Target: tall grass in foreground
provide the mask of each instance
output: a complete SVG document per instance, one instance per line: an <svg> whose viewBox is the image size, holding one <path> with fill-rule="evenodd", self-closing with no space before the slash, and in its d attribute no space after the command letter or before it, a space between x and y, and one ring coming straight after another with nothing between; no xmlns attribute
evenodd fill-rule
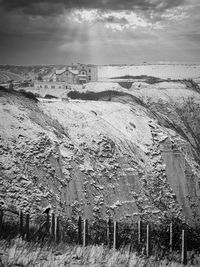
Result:
<svg viewBox="0 0 200 267"><path fill-rule="evenodd" d="M10 241L2 240L0 242L0 266L50 266L54 267L63 266L73 266L102 267L135 267L137 266L142 267L146 266L151 267L155 266L156 267L164 266L177 267L182 266L180 263L180 256L176 251L172 257L174 260L167 259L157 260L155 256L147 258L141 253L141 256L134 252L130 252L129 247L118 250L109 249L105 246L90 246L86 247L76 246L71 246L61 243L57 245L52 243L40 243L23 241L22 239L17 238ZM190 252L188 264L185 266L200 266L200 255Z"/></svg>

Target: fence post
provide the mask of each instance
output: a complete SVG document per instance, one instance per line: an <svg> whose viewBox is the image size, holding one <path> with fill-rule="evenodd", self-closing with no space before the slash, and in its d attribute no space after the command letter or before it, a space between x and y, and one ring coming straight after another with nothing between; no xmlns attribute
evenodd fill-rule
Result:
<svg viewBox="0 0 200 267"><path fill-rule="evenodd" d="M86 219L84 219L83 232L83 247L87 246L87 242L88 240L87 241L88 237L88 220Z"/></svg>
<svg viewBox="0 0 200 267"><path fill-rule="evenodd" d="M79 216L78 221L78 244L81 245L82 243L82 221L81 216Z"/></svg>
<svg viewBox="0 0 200 267"><path fill-rule="evenodd" d="M46 216L46 233L49 234L50 226L50 222L49 213L47 213Z"/></svg>
<svg viewBox="0 0 200 267"><path fill-rule="evenodd" d="M150 226L151 225L147 224L147 230L146 228L147 233L146 231L147 236L146 245L146 254L148 258L150 255Z"/></svg>
<svg viewBox="0 0 200 267"><path fill-rule="evenodd" d="M170 232L170 238L169 242L170 248L170 253L172 253L173 249L173 225L174 224L170 223L170 230L169 228Z"/></svg>
<svg viewBox="0 0 200 267"><path fill-rule="evenodd" d="M59 244L60 240L60 225L59 216L57 216L56 221L56 229L55 233L56 231L56 237L55 235L56 242L58 242Z"/></svg>
<svg viewBox="0 0 200 267"><path fill-rule="evenodd" d="M113 244L113 248L116 249L118 248L118 222L115 221L114 224L114 235Z"/></svg>
<svg viewBox="0 0 200 267"><path fill-rule="evenodd" d="M111 221L110 217L107 221L107 244L110 249L111 247Z"/></svg>
<svg viewBox="0 0 200 267"><path fill-rule="evenodd" d="M187 240L186 231L184 230L182 230L182 248L181 263L184 265L188 264L187 263Z"/></svg>
<svg viewBox="0 0 200 267"><path fill-rule="evenodd" d="M30 216L28 212L26 215L26 223L25 228L26 240L29 240L29 224Z"/></svg>
<svg viewBox="0 0 200 267"><path fill-rule="evenodd" d="M51 220L51 234L54 240L55 238L55 216L53 212Z"/></svg>
<svg viewBox="0 0 200 267"><path fill-rule="evenodd" d="M139 220L138 223L138 244L142 243L141 242L141 220Z"/></svg>
<svg viewBox="0 0 200 267"><path fill-rule="evenodd" d="M24 231L23 226L23 213L20 209L19 216L19 233L22 238L24 235L23 229Z"/></svg>
<svg viewBox="0 0 200 267"><path fill-rule="evenodd" d="M1 235L3 231L2 227L3 229L3 210L0 210L0 235Z"/></svg>

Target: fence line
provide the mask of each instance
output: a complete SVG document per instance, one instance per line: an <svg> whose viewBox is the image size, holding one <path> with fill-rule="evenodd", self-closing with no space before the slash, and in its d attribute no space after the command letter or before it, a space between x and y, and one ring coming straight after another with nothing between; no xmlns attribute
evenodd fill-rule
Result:
<svg viewBox="0 0 200 267"><path fill-rule="evenodd" d="M114 237L113 244L113 248L116 249L118 248L118 222L114 221Z"/></svg>
<svg viewBox="0 0 200 267"><path fill-rule="evenodd" d="M185 264L183 265L187 264L187 241L186 232L183 228L182 233L182 251L181 260L182 264Z"/></svg>
<svg viewBox="0 0 200 267"><path fill-rule="evenodd" d="M55 228L55 216L53 212L51 219L51 234L53 238L54 242L55 240L55 235L56 237Z"/></svg>
<svg viewBox="0 0 200 267"><path fill-rule="evenodd" d="M170 242L169 240L170 251L172 254L173 246L173 225L174 224L170 223L170 230L169 228L170 234Z"/></svg>
<svg viewBox="0 0 200 267"><path fill-rule="evenodd" d="M23 213L24 212L20 211L19 220L19 232L22 237L24 236L24 232L22 231L24 231L23 224Z"/></svg>
<svg viewBox="0 0 200 267"><path fill-rule="evenodd" d="M150 255L150 228L149 224L147 224L146 233L147 238L146 243L146 254L148 258Z"/></svg>
<svg viewBox="0 0 200 267"><path fill-rule="evenodd" d="M139 219L138 224L138 244L142 243L141 242L141 222Z"/></svg>
<svg viewBox="0 0 200 267"><path fill-rule="evenodd" d="M87 246L87 243L88 239L87 241L88 237L88 220L86 219L84 219L83 234L83 247Z"/></svg>
<svg viewBox="0 0 200 267"><path fill-rule="evenodd" d="M79 216L78 221L78 244L81 245L82 243L82 223L81 216Z"/></svg>
<svg viewBox="0 0 200 267"><path fill-rule="evenodd" d="M146 256L148 257L151 255L153 246L156 241L152 238L154 229L148 224L143 223L140 219L135 226L134 230L130 226L126 228L120 230L124 224L115 221L113 222L110 217L102 227L103 231L105 227L105 233L103 232L104 236L105 244L110 248L118 249L123 242L127 237L122 235L122 230L128 235L130 235L129 242L138 247L143 246L146 250ZM58 243L62 240L64 240L63 235L65 235L64 231L61 232L61 224L60 217L53 214L46 213L45 221L39 230L43 227L45 232L46 236L51 238ZM81 220L83 219L79 215L77 222L77 238L76 242L80 245L86 246L91 243L91 239L89 237L89 226L88 219ZM30 214L28 213L24 214L21 210L18 214L18 222L19 224L16 230L18 234L27 240L30 240L31 235L30 222ZM180 246L181 250L181 261L183 264L187 264L187 234L186 229L180 229L183 231L179 235L181 242ZM168 244L169 251L172 252L174 248L175 244L175 236L174 238L175 229L175 225L171 222L164 231L168 239L169 240L165 242ZM4 234L3 233L4 221L4 211L0 209L0 235ZM40 232L36 230L35 235ZM144 230L145 224L147 226ZM136 233L135 237L132 235ZM97 231L100 229L94 229ZM178 230L175 232L178 233ZM160 237L158 233L159 239Z"/></svg>
<svg viewBox="0 0 200 267"><path fill-rule="evenodd" d="M59 216L57 216L56 219L56 237L55 238L57 243L61 242L60 241L60 223Z"/></svg>
<svg viewBox="0 0 200 267"><path fill-rule="evenodd" d="M106 242L109 248L111 248L111 225L112 223L110 217L107 221L107 227L106 228L107 232L106 235L107 233L106 241L108 242Z"/></svg>
<svg viewBox="0 0 200 267"><path fill-rule="evenodd" d="M27 240L29 240L29 233L30 233L29 229L29 225L30 217L28 212L26 215L25 233L26 239Z"/></svg>

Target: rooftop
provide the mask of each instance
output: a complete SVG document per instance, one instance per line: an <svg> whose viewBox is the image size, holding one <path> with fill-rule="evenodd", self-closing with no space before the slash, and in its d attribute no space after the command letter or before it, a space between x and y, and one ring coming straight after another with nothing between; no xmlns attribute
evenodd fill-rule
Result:
<svg viewBox="0 0 200 267"><path fill-rule="evenodd" d="M65 72L66 70L67 69L63 69L59 70L56 70L56 74L60 75L61 74Z"/></svg>

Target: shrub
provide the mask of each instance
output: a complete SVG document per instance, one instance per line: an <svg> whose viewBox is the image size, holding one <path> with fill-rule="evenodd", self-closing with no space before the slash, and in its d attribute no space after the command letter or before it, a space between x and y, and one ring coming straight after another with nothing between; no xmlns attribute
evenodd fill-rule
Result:
<svg viewBox="0 0 200 267"><path fill-rule="evenodd" d="M160 79L161 78L145 75L134 76L128 75L124 75L126 76L114 77L110 79L128 79L141 80L145 80L146 83L150 84L154 84L165 81L166 80ZM123 81L122 83L124 83Z"/></svg>
<svg viewBox="0 0 200 267"><path fill-rule="evenodd" d="M26 97L35 101L36 102L38 102L38 100L35 95L35 94L31 92L27 92L25 91L23 92L24 91L20 92L22 95Z"/></svg>
<svg viewBox="0 0 200 267"><path fill-rule="evenodd" d="M17 95L21 95L27 98L34 100L36 102L38 102L38 99L35 97L38 95L31 92L27 92L23 89L18 90L3 88L5 87L0 86L0 91L2 92L11 93Z"/></svg>
<svg viewBox="0 0 200 267"><path fill-rule="evenodd" d="M123 81L125 82L119 82L118 84L122 87L128 89L130 89L133 83L134 82L129 82Z"/></svg>
<svg viewBox="0 0 200 267"><path fill-rule="evenodd" d="M97 101L101 100L104 101L112 101L110 100L114 97L127 97L131 99L134 102L138 104L146 107L146 105L143 101L136 97L130 94L118 91L110 90L106 90L108 91L104 91L96 93L94 92L88 91L85 93L81 93L77 91L71 91L66 95L72 99L88 100Z"/></svg>
<svg viewBox="0 0 200 267"><path fill-rule="evenodd" d="M49 99L58 99L58 97L48 94L47 93L44 97L44 98Z"/></svg>

